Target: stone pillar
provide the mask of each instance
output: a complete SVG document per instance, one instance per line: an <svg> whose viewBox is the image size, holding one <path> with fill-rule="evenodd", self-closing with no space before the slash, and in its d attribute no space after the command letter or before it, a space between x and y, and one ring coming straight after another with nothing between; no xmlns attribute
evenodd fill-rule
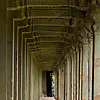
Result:
<svg viewBox="0 0 100 100"><path fill-rule="evenodd" d="M59 100L59 68L57 66L57 100Z"/></svg>
<svg viewBox="0 0 100 100"><path fill-rule="evenodd" d="M59 76L58 74L58 81L59 79L58 84L58 91L59 89L58 94L58 100L61 100L61 70L59 66L58 72Z"/></svg>
<svg viewBox="0 0 100 100"><path fill-rule="evenodd" d="M80 74L79 69L79 48L77 48L76 53L76 57L77 55L76 60L77 64L76 68L77 74L76 72L77 81L76 79L77 83L76 81L77 89L76 88L77 92L76 90L77 94L77 96L76 94L77 98L76 100L79 100L79 84L80 86L79 81L79 72Z"/></svg>
<svg viewBox="0 0 100 100"><path fill-rule="evenodd" d="M31 72L30 85L30 100L33 100L33 96L34 98L33 93L34 95L33 91L34 87L33 89L33 66L32 68L33 64L33 60L32 53L31 51Z"/></svg>
<svg viewBox="0 0 100 100"><path fill-rule="evenodd" d="M54 97L57 98L57 71L55 69L54 74L55 80L54 93Z"/></svg>
<svg viewBox="0 0 100 100"><path fill-rule="evenodd" d="M30 100L30 82L31 74L30 76L31 72L31 55L28 45L27 46L27 99Z"/></svg>
<svg viewBox="0 0 100 100"><path fill-rule="evenodd" d="M84 41L83 44L83 77L82 81L83 79L82 84L82 100L88 100L89 93L88 92L88 81L89 83L88 77L89 63L88 64L89 59L89 55L88 54L89 50L89 46L88 39L84 39L86 40L82 40Z"/></svg>
<svg viewBox="0 0 100 100"><path fill-rule="evenodd" d="M38 72L39 76L39 81L38 79L39 87L38 89L39 93L39 100L40 100L40 99L42 96L42 71L43 70L39 69L39 74Z"/></svg>
<svg viewBox="0 0 100 100"><path fill-rule="evenodd" d="M6 31L6 0L1 0L0 7L0 99L2 100L6 100L6 93L7 95L6 90L6 82L7 84L6 79L7 79L6 76L6 69L7 67L6 62L7 62L6 59L7 61L6 56L6 40L7 42L6 37L7 39L6 34L7 36Z"/></svg>
<svg viewBox="0 0 100 100"><path fill-rule="evenodd" d="M72 83L71 81L72 85L72 100L74 100L74 59L73 61L74 57L72 53L71 57L72 61L72 77L71 75L72 79Z"/></svg>
<svg viewBox="0 0 100 100"><path fill-rule="evenodd" d="M96 0L96 2L97 6L96 6L94 11L91 13L91 17L92 17L95 23L92 28L93 28L93 31L91 32L95 33L93 35L93 52L92 59L93 57L92 63L93 61L92 70L92 76L93 74L92 79L92 100L99 100L100 98L100 77L99 79L100 73L100 5L99 7L100 1L98 0ZM93 3L95 3L94 1Z"/></svg>
<svg viewBox="0 0 100 100"><path fill-rule="evenodd" d="M81 43L79 46L79 88L78 86L79 90L79 100L82 100L82 83L83 71L83 48Z"/></svg>
<svg viewBox="0 0 100 100"><path fill-rule="evenodd" d="M88 99L89 98L88 100L92 100L92 73L93 59L93 38L91 34L91 37L89 39L89 65L88 76L89 80L88 87L89 85L88 89L89 93Z"/></svg>
<svg viewBox="0 0 100 100"><path fill-rule="evenodd" d="M70 67L69 66L70 70L70 78L71 76L70 83L70 91L71 91L70 95L70 99L72 100L76 100L76 91L77 83L76 85L77 78L77 74L76 69L77 65L76 58L76 54L75 50L71 50L73 51L71 55L70 64L69 63Z"/></svg>
<svg viewBox="0 0 100 100"><path fill-rule="evenodd" d="M69 84L69 100L72 100L72 60L70 55L69 57L69 79L70 77Z"/></svg>
<svg viewBox="0 0 100 100"><path fill-rule="evenodd" d="M99 25L97 29L95 32L95 39L94 43L95 41L95 46L94 59L94 100L99 100L100 98L100 27ZM100 23L98 24L100 25Z"/></svg>
<svg viewBox="0 0 100 100"><path fill-rule="evenodd" d="M62 62L61 64L58 70L59 70L59 88L58 86L59 90L59 94L58 92L59 95L58 97L59 99L57 100L64 100L64 66Z"/></svg>
<svg viewBox="0 0 100 100"><path fill-rule="evenodd" d="M32 100L30 99L31 97L31 53L29 49L29 46L28 48L28 61L29 73L29 100Z"/></svg>
<svg viewBox="0 0 100 100"><path fill-rule="evenodd" d="M59 95L61 95L61 99L59 100L64 100L64 64L62 62L61 67L61 87L60 85L61 90L61 94Z"/></svg>
<svg viewBox="0 0 100 100"><path fill-rule="evenodd" d="M47 91L46 84L46 71L42 71L42 92L44 96L47 95Z"/></svg>
<svg viewBox="0 0 100 100"><path fill-rule="evenodd" d="M76 94L77 90L76 91L77 88L77 64L76 60L77 62L77 57L76 52L74 52L73 61L73 100L77 100L77 92Z"/></svg>
<svg viewBox="0 0 100 100"><path fill-rule="evenodd" d="M7 45L6 46L7 50L6 55L7 53L7 69L6 67L7 73L7 100L12 99L13 100L14 98L13 99L14 95L14 91L13 93L14 87L14 71L13 73L14 69L14 66L13 65L14 61L13 56L14 58L12 51L13 53L13 35L12 24L13 26L12 18L12 14L8 12L7 15Z"/></svg>
<svg viewBox="0 0 100 100"><path fill-rule="evenodd" d="M67 59L66 57L65 63L64 67L65 65L64 74L65 72L64 76L65 78L64 79L65 85L64 89L65 87L65 100L67 100Z"/></svg>
<svg viewBox="0 0 100 100"><path fill-rule="evenodd" d="M71 87L70 89L71 82L70 84L70 77L71 79L70 74L70 58L67 58L67 100L70 100L70 95L71 97L70 93L71 95L70 91Z"/></svg>

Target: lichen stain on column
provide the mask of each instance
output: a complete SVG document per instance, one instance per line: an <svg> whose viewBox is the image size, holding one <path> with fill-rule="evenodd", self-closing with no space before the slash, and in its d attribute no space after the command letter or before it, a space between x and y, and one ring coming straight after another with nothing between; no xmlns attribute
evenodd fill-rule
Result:
<svg viewBox="0 0 100 100"><path fill-rule="evenodd" d="M100 100L100 95L96 95L94 98L94 100Z"/></svg>
<svg viewBox="0 0 100 100"><path fill-rule="evenodd" d="M94 66L96 67L100 67L100 58L96 58L94 62Z"/></svg>
<svg viewBox="0 0 100 100"><path fill-rule="evenodd" d="M100 77L99 79L100 73L100 58L96 58L94 61L94 66L95 70L93 71L95 71L94 78L95 76L94 82L95 80L94 87L95 88L94 95L94 100L100 100Z"/></svg>

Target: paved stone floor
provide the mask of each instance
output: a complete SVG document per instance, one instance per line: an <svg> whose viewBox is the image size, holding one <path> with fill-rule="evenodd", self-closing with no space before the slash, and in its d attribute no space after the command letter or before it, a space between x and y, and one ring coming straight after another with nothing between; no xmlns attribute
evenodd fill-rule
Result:
<svg viewBox="0 0 100 100"><path fill-rule="evenodd" d="M43 97L39 100L55 100L54 97Z"/></svg>

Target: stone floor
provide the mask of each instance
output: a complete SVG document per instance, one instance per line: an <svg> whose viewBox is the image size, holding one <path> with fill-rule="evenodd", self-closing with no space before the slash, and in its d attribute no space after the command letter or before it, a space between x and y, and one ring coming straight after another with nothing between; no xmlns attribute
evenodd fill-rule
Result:
<svg viewBox="0 0 100 100"><path fill-rule="evenodd" d="M55 100L54 97L43 97L39 100Z"/></svg>

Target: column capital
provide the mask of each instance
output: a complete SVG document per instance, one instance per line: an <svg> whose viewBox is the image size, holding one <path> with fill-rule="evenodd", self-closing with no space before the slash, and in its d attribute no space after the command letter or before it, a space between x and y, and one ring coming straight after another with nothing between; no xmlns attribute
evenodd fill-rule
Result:
<svg viewBox="0 0 100 100"><path fill-rule="evenodd" d="M94 26L94 33L95 35L99 35L100 33L100 23L96 24Z"/></svg>
<svg viewBox="0 0 100 100"><path fill-rule="evenodd" d="M70 50L70 55L73 56L75 51L75 48L72 47Z"/></svg>
<svg viewBox="0 0 100 100"><path fill-rule="evenodd" d="M92 33L88 33L88 39L93 39L93 34Z"/></svg>
<svg viewBox="0 0 100 100"><path fill-rule="evenodd" d="M82 43L79 43L78 47L79 45L79 48L82 48Z"/></svg>
<svg viewBox="0 0 100 100"><path fill-rule="evenodd" d="M83 46L86 45L90 44L89 43L89 39L88 38L84 38L82 41Z"/></svg>
<svg viewBox="0 0 100 100"><path fill-rule="evenodd" d="M88 38L89 44L93 39L93 34L89 33L88 34Z"/></svg>
<svg viewBox="0 0 100 100"><path fill-rule="evenodd" d="M77 49L76 47L76 53L80 52L79 51L79 44Z"/></svg>

